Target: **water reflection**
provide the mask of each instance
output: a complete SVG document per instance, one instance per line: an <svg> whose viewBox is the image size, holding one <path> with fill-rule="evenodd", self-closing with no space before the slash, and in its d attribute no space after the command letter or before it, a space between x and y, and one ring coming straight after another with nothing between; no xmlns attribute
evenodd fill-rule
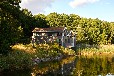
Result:
<svg viewBox="0 0 114 76"><path fill-rule="evenodd" d="M47 62L43 62L37 65L35 65L32 69L26 70L16 70L14 71L6 70L1 73L0 76L59 76L63 75L61 76L66 75L71 75L69 74L73 71L73 67L74 69L76 62L76 58L78 57L68 57L64 59L63 59L60 61Z"/></svg>
<svg viewBox="0 0 114 76"><path fill-rule="evenodd" d="M39 65L34 67L33 70L32 75L50 75L54 76L65 75L70 75L70 74L73 70L74 66L75 68L76 61L76 57L68 57L62 60L57 62L58 61L54 61L50 63L51 62L43 63L39 64Z"/></svg>
<svg viewBox="0 0 114 76"><path fill-rule="evenodd" d="M104 57L101 58L97 57L88 58L86 57L81 57L77 60L79 61L77 62L73 71L73 75L76 76L97 76L95 75L100 76L109 76L107 75L112 76L113 75L114 76L114 58Z"/></svg>
<svg viewBox="0 0 114 76"><path fill-rule="evenodd" d="M31 70L29 69L30 70L24 69L26 70L13 70L15 71L8 70L4 70L4 71L0 73L0 76L31 76Z"/></svg>
<svg viewBox="0 0 114 76"><path fill-rule="evenodd" d="M8 71L8 70L1 73L0 76L67 76L65 75L69 76L67 75L74 76L113 76L114 74L114 57L101 57L103 58L95 57L88 58L86 57L68 57L64 59L63 59L60 61L47 62L41 63L35 66L30 70L22 70L12 71Z"/></svg>

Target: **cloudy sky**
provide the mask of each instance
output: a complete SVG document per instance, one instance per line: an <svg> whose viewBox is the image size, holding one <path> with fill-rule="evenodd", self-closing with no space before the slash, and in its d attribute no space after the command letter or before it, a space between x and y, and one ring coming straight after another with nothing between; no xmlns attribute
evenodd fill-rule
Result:
<svg viewBox="0 0 114 76"><path fill-rule="evenodd" d="M111 22L112 20L114 23L114 0L22 0L21 4L19 5L23 8L27 8L30 12L31 11L33 15L36 14L43 13L41 14L46 14L46 15L53 12L56 12L62 14L60 13L71 14L76 14L82 17L91 18L99 18L99 19Z"/></svg>

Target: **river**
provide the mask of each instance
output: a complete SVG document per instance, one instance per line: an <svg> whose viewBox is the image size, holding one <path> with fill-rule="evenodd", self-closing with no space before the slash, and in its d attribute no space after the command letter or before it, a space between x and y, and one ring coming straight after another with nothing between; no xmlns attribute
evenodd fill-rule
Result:
<svg viewBox="0 0 114 76"><path fill-rule="evenodd" d="M114 76L114 57L88 57L76 56L74 57L68 57L63 59L59 61L45 62L40 63L37 65L36 65L32 68L31 69L19 70L12 71L8 70L3 71L0 75L1 76Z"/></svg>

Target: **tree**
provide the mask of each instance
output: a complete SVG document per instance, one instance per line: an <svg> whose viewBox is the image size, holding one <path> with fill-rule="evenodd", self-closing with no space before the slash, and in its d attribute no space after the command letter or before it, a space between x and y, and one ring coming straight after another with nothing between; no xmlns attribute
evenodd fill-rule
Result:
<svg viewBox="0 0 114 76"><path fill-rule="evenodd" d="M57 27L59 25L56 23L60 22L58 21L58 17L59 15L58 14L54 12L55 13L50 13L50 14L46 16L46 20L48 21L48 25L50 25L52 27Z"/></svg>
<svg viewBox="0 0 114 76"><path fill-rule="evenodd" d="M19 6L20 0L2 0L0 4L1 8L0 13L1 11L1 15L0 22L1 20L0 31L0 54L7 54L10 49L10 46L16 43L21 35L22 29L21 31L21 27L19 27L19 23L17 19L13 18L15 17L9 12L13 12L10 10L5 10L8 9L12 9L12 10L16 8L19 9ZM15 9L14 11L16 11Z"/></svg>
<svg viewBox="0 0 114 76"><path fill-rule="evenodd" d="M39 15L34 15L34 17L37 22L36 28L37 27L41 27L44 28L42 27L46 28L49 27L48 23L47 25L48 21L46 21L46 16L43 14L37 14Z"/></svg>

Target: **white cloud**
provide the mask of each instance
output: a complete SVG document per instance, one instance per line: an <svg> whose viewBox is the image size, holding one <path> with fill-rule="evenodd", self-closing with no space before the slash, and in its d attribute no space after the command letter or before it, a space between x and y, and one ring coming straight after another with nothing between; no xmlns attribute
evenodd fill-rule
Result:
<svg viewBox="0 0 114 76"><path fill-rule="evenodd" d="M69 5L73 8L78 7L76 6L81 6L89 3L93 3L98 1L100 0L74 0L70 2Z"/></svg>
<svg viewBox="0 0 114 76"><path fill-rule="evenodd" d="M44 13L46 11L44 11L47 7L51 7L51 3L55 2L53 1L55 0L22 0L22 2L20 4L21 8L26 8L34 14L40 13Z"/></svg>

